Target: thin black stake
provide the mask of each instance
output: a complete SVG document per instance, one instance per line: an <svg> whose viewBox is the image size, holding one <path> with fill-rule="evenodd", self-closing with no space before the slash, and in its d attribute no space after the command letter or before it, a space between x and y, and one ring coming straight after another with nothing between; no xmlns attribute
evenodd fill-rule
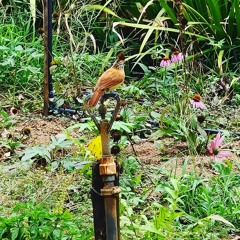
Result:
<svg viewBox="0 0 240 240"><path fill-rule="evenodd" d="M49 99L53 100L53 92L52 79L49 68L52 60L52 0L45 0L43 1L44 7L44 15L44 23L43 21L44 27L44 49L45 47L44 56L44 85L43 89L44 101L44 105L43 112L44 116L48 116L49 110Z"/></svg>
<svg viewBox="0 0 240 240"><path fill-rule="evenodd" d="M48 111L49 93L49 87L48 64L48 46L47 48L48 42L48 7L46 1L48 0L44 0L43 3L43 24L44 32L43 36L44 42L44 84L43 88L44 102L43 112L44 116L48 116Z"/></svg>
<svg viewBox="0 0 240 240"><path fill-rule="evenodd" d="M50 73L49 69L51 65L52 59L52 24L52 0L48 0L47 3L48 1L48 40L47 44L48 50L48 69L49 87L49 108L55 107L54 106L54 92L52 80L52 75Z"/></svg>
<svg viewBox="0 0 240 240"><path fill-rule="evenodd" d="M52 19L53 5L52 0L43 0L43 5L44 11L43 9L44 20L43 25L44 23L44 32L43 36L44 40L44 49L45 47L44 54L44 88L43 86L44 103L43 112L44 116L48 116L49 112L50 109L54 109L55 106L54 91L52 79L52 74L51 76L49 68L50 70L51 63L53 59L52 46ZM57 109L59 113L65 113L73 115L78 113L77 110L71 109L67 109L62 107Z"/></svg>
<svg viewBox="0 0 240 240"><path fill-rule="evenodd" d="M54 109L55 106L53 82L52 81L52 76L49 69L51 65L52 59L53 61L52 46L52 19L53 5L52 0L45 0L43 1L44 7L44 36L44 46L45 50L44 55L44 85L43 89L44 101L44 105L43 112L44 116L48 116L49 112L50 109ZM77 110L72 109L58 108L58 112L60 113L77 114Z"/></svg>

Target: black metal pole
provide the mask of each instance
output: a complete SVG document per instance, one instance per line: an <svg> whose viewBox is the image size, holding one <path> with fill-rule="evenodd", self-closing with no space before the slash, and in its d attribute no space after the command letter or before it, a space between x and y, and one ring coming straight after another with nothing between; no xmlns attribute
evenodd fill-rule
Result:
<svg viewBox="0 0 240 240"><path fill-rule="evenodd" d="M45 0L43 2L43 24L44 32L43 36L44 42L44 80L43 89L44 101L43 112L44 116L48 116L49 110L49 63L48 56L48 24L48 2L49 1Z"/></svg>
<svg viewBox="0 0 240 240"><path fill-rule="evenodd" d="M52 0L47 0L48 12L48 39L47 43L48 53L48 69L49 87L49 108L53 108L54 106L54 92L52 80L52 76L49 69L51 65L53 53L52 55L52 17L53 7Z"/></svg>
<svg viewBox="0 0 240 240"><path fill-rule="evenodd" d="M103 187L102 177L100 175L99 171L99 167L100 161L95 161L92 166L92 184L91 197L93 209L94 226L95 240L106 240L106 227L105 216L104 199L102 195L101 194L101 190Z"/></svg>

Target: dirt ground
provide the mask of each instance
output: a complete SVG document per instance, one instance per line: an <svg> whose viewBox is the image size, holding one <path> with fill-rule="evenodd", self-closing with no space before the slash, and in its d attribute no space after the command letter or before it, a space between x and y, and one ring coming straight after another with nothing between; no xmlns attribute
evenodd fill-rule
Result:
<svg viewBox="0 0 240 240"><path fill-rule="evenodd" d="M177 142L170 138L160 139L160 144L163 148L156 147L153 141L144 140L137 144L129 145L122 154L125 155L133 155L137 156L140 162L145 165L152 164L169 171L173 174L179 176L182 174L183 166L187 160L186 171L190 171L194 170L203 176L215 174L214 170L211 167L212 157L207 155L202 155L190 156L186 155L187 145L183 142ZM70 116L55 116L43 117L40 113L27 116L16 116L16 125L11 133L15 135L20 134L28 127L30 130L30 134L24 141L25 146L35 146L40 144L47 145L50 141L51 137L64 132L66 128L79 122ZM232 142L229 147L233 149L238 148L238 151L234 151L230 159L236 166L240 159L239 147L240 145L240 140ZM77 131L73 131L71 134L75 135L82 134Z"/></svg>

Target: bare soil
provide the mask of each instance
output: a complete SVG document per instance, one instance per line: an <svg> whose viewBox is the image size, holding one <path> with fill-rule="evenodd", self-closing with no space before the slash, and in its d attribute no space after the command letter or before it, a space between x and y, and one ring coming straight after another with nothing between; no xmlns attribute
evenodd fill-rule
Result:
<svg viewBox="0 0 240 240"><path fill-rule="evenodd" d="M187 160L186 171L195 171L203 176L216 174L211 167L212 157L206 154L202 155L190 156L186 154L187 149L186 143L177 141L171 138L160 139L160 144L162 148L157 148L153 141L143 140L142 143L129 145L125 151L124 155L134 155L144 164L152 164L172 172L173 175L181 176L183 170L183 166ZM40 113L28 116L16 116L16 125L12 134L16 135L19 134L23 134L24 129L29 128L30 130L30 135L24 139L24 144L27 146L46 145L50 143L51 136L55 136L65 131L67 127L77 123L78 122L70 117L53 116L43 117ZM240 159L239 152L234 151L230 159L236 166ZM239 140L230 143L229 147L233 149L239 148L240 144ZM74 135L80 134L76 132L71 133Z"/></svg>

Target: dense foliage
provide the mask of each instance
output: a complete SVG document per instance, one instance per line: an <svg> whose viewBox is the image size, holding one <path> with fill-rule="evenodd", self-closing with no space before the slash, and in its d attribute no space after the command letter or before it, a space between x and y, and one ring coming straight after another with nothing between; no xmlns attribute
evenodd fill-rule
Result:
<svg viewBox="0 0 240 240"><path fill-rule="evenodd" d="M125 83L118 92L128 105L122 107L117 120L113 125L111 146L121 150L117 155L117 159L124 168L120 178L121 193L120 208L121 235L123 239L223 239L231 234L236 235L240 232L239 143L239 117L240 92L239 69L240 13L239 0L203 0L199 1L179 0L99 1L95 0L73 1L53 1L53 61L59 63L52 73L56 104L49 117L44 119L46 124L63 117L57 113L58 107L77 109L79 113L76 119L64 115L66 123L64 132L60 132L44 144L31 144L32 122L38 122L43 103L43 62L44 56L43 7L41 1L36 1L36 20L27 0L22 1L2 0L0 4L0 128L1 132L0 143L0 239L92 239L94 234L89 192L91 188L91 165L96 156L87 145L98 132L93 122L82 109L85 96L90 93L98 77L114 61L116 53L124 50L126 57L125 71L126 75ZM157 150L157 160L149 159L144 161L135 149L147 141ZM226 148L232 153L231 159L217 159ZM221 143L216 141L216 133L221 129ZM153 158L153 147L146 154ZM20 130L16 127L24 122L28 122ZM208 144L217 147L211 150ZM94 147L99 156L99 147ZM115 141L116 133L120 137Z"/></svg>

